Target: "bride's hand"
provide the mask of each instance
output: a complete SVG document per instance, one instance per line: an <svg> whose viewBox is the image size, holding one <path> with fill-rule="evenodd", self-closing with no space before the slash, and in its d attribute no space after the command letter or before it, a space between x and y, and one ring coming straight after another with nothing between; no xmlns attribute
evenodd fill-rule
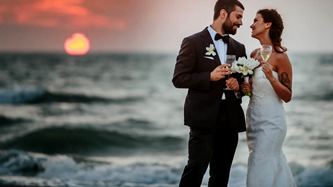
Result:
<svg viewBox="0 0 333 187"><path fill-rule="evenodd" d="M262 70L265 74L266 78L270 80L273 76L274 78L273 73L273 66L266 62L262 61L261 62Z"/></svg>
<svg viewBox="0 0 333 187"><path fill-rule="evenodd" d="M244 94L248 93L249 91L251 94L252 90L251 85L249 83L245 82L244 81L241 85L241 89Z"/></svg>

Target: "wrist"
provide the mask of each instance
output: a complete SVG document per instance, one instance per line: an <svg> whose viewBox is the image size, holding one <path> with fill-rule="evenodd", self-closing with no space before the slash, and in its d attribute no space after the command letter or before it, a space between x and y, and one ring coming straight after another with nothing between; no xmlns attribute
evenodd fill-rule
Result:
<svg viewBox="0 0 333 187"><path fill-rule="evenodd" d="M274 77L269 78L267 79L272 83L278 82L278 80Z"/></svg>

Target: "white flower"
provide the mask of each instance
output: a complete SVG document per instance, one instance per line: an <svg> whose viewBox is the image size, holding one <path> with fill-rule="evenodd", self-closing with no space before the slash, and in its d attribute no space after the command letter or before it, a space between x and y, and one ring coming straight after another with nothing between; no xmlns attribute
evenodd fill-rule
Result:
<svg viewBox="0 0 333 187"><path fill-rule="evenodd" d="M252 58L247 59L244 57L240 57L238 60L233 63L231 68L233 71L233 73L242 73L244 77L245 76L252 75L253 73L253 69L259 65L260 64L259 61L256 60Z"/></svg>
<svg viewBox="0 0 333 187"><path fill-rule="evenodd" d="M253 71L249 69L249 67L245 65L243 67L243 72L242 73L245 77L247 74L252 75L253 73Z"/></svg>
<svg viewBox="0 0 333 187"><path fill-rule="evenodd" d="M231 70L232 68L232 73L236 73L236 72L238 73L242 73L243 69L242 65L241 67L240 64L234 63L232 63Z"/></svg>
<svg viewBox="0 0 333 187"><path fill-rule="evenodd" d="M246 62L246 66L248 66L248 68L252 70L260 64L260 62L252 58L249 58Z"/></svg>
<svg viewBox="0 0 333 187"><path fill-rule="evenodd" d="M214 52L215 48L213 44L210 44L210 47L206 47L206 50L209 51L204 54L206 55L210 55L214 56L217 54Z"/></svg>

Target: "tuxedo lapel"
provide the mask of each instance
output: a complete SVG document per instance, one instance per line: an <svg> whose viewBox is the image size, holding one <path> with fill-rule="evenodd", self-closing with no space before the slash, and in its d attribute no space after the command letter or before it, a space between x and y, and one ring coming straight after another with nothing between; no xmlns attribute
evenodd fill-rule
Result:
<svg viewBox="0 0 333 187"><path fill-rule="evenodd" d="M214 43L211 37L207 28L207 26L201 33L202 41L204 45L205 49L211 45L209 44L213 44L215 48L215 52L216 54L217 55L213 56L215 62L217 66L221 65L221 62L217 51Z"/></svg>

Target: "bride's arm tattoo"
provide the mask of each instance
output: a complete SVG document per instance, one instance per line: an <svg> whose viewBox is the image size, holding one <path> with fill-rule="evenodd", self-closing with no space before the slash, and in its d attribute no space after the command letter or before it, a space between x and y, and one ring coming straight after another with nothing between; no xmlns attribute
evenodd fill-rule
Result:
<svg viewBox="0 0 333 187"><path fill-rule="evenodd" d="M285 86L286 87L291 91L291 82L289 78L287 73L285 72L284 71L281 75L281 84Z"/></svg>

